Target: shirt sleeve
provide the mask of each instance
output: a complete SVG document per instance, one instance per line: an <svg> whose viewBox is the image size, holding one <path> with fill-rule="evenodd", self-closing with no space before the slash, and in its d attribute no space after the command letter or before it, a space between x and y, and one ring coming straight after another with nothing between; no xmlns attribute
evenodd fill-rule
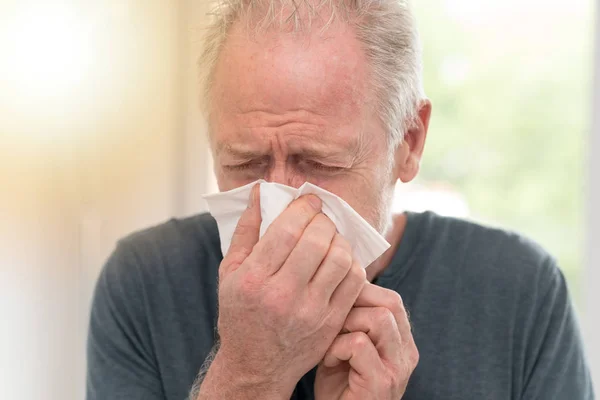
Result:
<svg viewBox="0 0 600 400"><path fill-rule="evenodd" d="M525 383L521 399L526 400L561 400L565 399L580 400L593 400L594 396L590 373L585 357L584 349L579 328L568 292L564 276L554 262L550 260L546 266L548 273L544 283L545 289L543 298L539 299L538 310L530 337L526 356Z"/></svg>
<svg viewBox="0 0 600 400"><path fill-rule="evenodd" d="M144 295L139 278L139 263L134 252L121 242L106 263L98 279L93 298L87 345L87 373L86 400L165 400L163 390L151 343L149 329L144 309Z"/></svg>

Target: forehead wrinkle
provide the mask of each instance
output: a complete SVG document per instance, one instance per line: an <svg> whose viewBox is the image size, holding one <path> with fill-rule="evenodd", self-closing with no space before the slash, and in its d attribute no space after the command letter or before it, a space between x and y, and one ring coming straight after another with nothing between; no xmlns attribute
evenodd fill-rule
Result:
<svg viewBox="0 0 600 400"><path fill-rule="evenodd" d="M348 149L348 142L355 142L352 125L346 124L340 124L331 118L321 121L319 117L317 121L304 121L315 116L307 112L299 119L292 115L279 115L260 112L260 116L253 113L231 117L226 130L227 134L218 142L234 142L249 148L261 146L265 147L271 145L275 136L282 146L286 148L290 146L297 148L304 145L315 148L331 147L336 148L343 147ZM222 147L224 143L218 143L218 147Z"/></svg>
<svg viewBox="0 0 600 400"><path fill-rule="evenodd" d="M279 127L291 123L298 123L320 127L324 126L329 116L319 109L311 110L303 108L294 108L286 110L282 113L265 107L256 107L255 105L242 103L236 104L235 111L238 118L246 119L251 125L255 123L262 124L269 127Z"/></svg>
<svg viewBox="0 0 600 400"><path fill-rule="evenodd" d="M216 155L226 154L237 158L250 159L264 156L270 152L282 152L323 159L338 159L342 156L350 155L354 159L358 158L359 154L363 152L364 142L361 135L356 139L341 141L339 142L325 141L318 137L312 137L300 134L290 134L286 135L275 135L270 142L269 150L264 149L260 149L242 142L234 142L234 143L223 141L218 142L215 149Z"/></svg>

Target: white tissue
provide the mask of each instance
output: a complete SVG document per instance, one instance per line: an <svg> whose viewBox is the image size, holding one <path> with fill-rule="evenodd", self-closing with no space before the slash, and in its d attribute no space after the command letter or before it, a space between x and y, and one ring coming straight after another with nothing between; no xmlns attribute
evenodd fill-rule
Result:
<svg viewBox="0 0 600 400"><path fill-rule="evenodd" d="M252 189L256 184L260 184L260 202L262 221L260 229L260 237L264 234L269 226L287 207L292 201L305 194L315 194L323 201L322 212L330 218L335 225L338 231L351 245L355 259L364 269L368 266L389 248L390 244L365 220L341 198L317 186L307 182L297 189L285 185L258 180L247 185L228 191L204 196L210 212L217 222L223 255L227 254L234 231L241 216L247 207Z"/></svg>

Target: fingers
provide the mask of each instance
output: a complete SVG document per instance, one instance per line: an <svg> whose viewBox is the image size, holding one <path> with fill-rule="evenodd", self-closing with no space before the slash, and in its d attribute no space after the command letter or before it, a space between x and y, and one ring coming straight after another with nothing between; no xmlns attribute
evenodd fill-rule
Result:
<svg viewBox="0 0 600 400"><path fill-rule="evenodd" d="M369 283L367 283L363 288L355 303L355 307L383 307L389 310L394 317L403 343L405 343L413 340L408 316L401 297L397 292Z"/></svg>
<svg viewBox="0 0 600 400"><path fill-rule="evenodd" d="M348 315L361 291L365 284L367 284L366 275L365 271L358 263L354 262L344 278L331 295L330 302L331 307L336 313L344 318ZM328 291L331 289L327 288L322 289ZM340 320L340 325L343 323Z"/></svg>
<svg viewBox="0 0 600 400"><path fill-rule="evenodd" d="M317 214L321 212L322 201L316 195L307 195L294 200L273 222L269 227L248 258L248 266L255 268L261 268L264 274L268 276L274 274L279 270L299 241L305 229Z"/></svg>
<svg viewBox="0 0 600 400"><path fill-rule="evenodd" d="M260 202L260 185L256 184L253 188L250 195L250 200L247 208L242 214L232 237L231 243L227 253L224 258L224 262L221 265L219 272L221 277L236 269L251 253L255 245L258 241L261 221Z"/></svg>
<svg viewBox="0 0 600 400"><path fill-rule="evenodd" d="M278 274L283 274L282 279L290 280L292 279L304 287L309 282L328 253L336 232L335 224L326 216L321 213L316 215L305 230L296 246L291 252L284 265L278 272Z"/></svg>
<svg viewBox="0 0 600 400"><path fill-rule="evenodd" d="M323 261L316 271L310 284L313 286L315 292L322 294L322 298L328 301L336 289L348 274L353 264L352 250L350 244L339 234L335 234L327 253Z"/></svg>
<svg viewBox="0 0 600 400"><path fill-rule="evenodd" d="M347 317L342 331L353 332L363 332L367 334L382 358L388 360L395 360L399 358L402 346L400 334L395 319L390 310L384 307L354 307Z"/></svg>
<svg viewBox="0 0 600 400"><path fill-rule="evenodd" d="M350 366L362 377L368 381L376 380L379 372L383 370L384 366L374 345L369 337L363 332L352 332L337 336L328 350L325 355L322 362L325 367L332 368L345 361L349 362Z"/></svg>

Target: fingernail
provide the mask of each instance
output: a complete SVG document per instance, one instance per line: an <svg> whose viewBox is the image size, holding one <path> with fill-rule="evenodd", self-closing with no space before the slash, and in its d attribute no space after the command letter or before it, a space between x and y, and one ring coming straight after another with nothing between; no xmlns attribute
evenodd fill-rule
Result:
<svg viewBox="0 0 600 400"><path fill-rule="evenodd" d="M321 210L322 204L322 202L320 198L315 195L309 195L308 198L309 203L317 210Z"/></svg>

